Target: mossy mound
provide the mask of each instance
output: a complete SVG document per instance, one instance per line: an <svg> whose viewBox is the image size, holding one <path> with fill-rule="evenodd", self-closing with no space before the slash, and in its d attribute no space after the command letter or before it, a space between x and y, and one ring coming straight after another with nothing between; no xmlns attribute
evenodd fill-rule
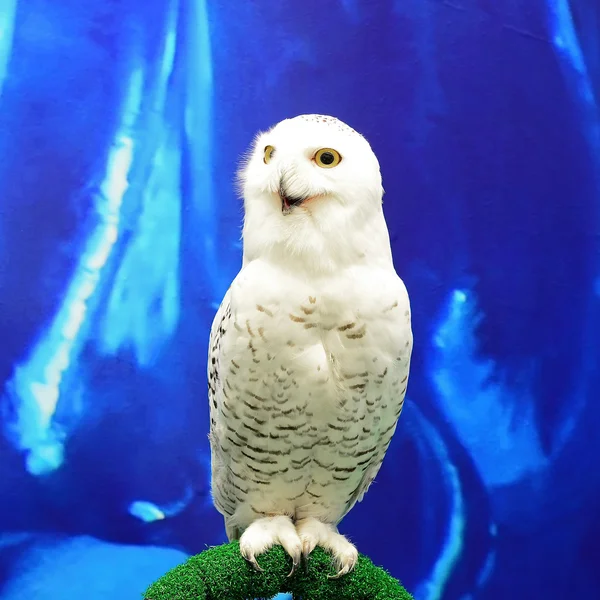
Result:
<svg viewBox="0 0 600 600"><path fill-rule="evenodd" d="M280 592L289 593L303 600L413 600L411 595L401 586L400 582L372 563L367 557L360 555L355 570L339 579L327 578L335 573L330 556L320 548L316 548L310 556L307 573L302 564L292 577L287 578L292 566L290 557L278 545L259 557L259 563L265 572L259 573L241 557L238 541L208 549L168 572L148 588L144 595L145 600L242 600L260 598L272 598Z"/></svg>

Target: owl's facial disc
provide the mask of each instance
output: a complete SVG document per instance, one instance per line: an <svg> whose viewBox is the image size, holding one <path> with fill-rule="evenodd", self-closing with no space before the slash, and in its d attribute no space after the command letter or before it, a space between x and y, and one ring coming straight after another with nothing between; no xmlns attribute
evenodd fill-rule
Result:
<svg viewBox="0 0 600 600"><path fill-rule="evenodd" d="M284 162L278 165L279 176L276 193L281 201L281 209L284 216L292 213L293 209L318 196L324 196L322 183L318 185L319 191L314 190L312 173L306 170L307 164L324 169L331 169L337 166L342 161L342 157L338 151L329 147L323 147L317 150L312 149L309 154L306 148L300 156L291 154L288 148L286 157L284 145ZM280 150L277 150L275 145L267 144L262 151L262 160L265 165L269 165L278 158Z"/></svg>

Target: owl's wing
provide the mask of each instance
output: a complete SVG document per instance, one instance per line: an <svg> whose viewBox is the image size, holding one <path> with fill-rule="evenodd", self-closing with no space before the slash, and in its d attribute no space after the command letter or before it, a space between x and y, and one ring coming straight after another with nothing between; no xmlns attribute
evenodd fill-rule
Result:
<svg viewBox="0 0 600 600"><path fill-rule="evenodd" d="M211 426L211 432L215 424L215 410L217 407L217 400L216 396L220 381L219 364L219 358L221 345L223 337L228 328L231 316L230 299L230 290L228 290L216 314L212 324L209 340L208 365L207 364L208 378L208 392L210 408Z"/></svg>
<svg viewBox="0 0 600 600"><path fill-rule="evenodd" d="M220 371L220 364L221 348L226 332L229 327L231 319L230 289L226 294L216 314L212 324L209 340L208 359L207 369L208 373L208 393L210 412L210 431L209 436L211 452L211 485L213 498L216 508L225 515L230 514L231 510L226 509L221 495L220 488L216 483L223 476L225 465L223 453L217 431L219 423L219 413L218 409L222 387L222 375Z"/></svg>
<svg viewBox="0 0 600 600"><path fill-rule="evenodd" d="M382 389L378 386L383 383L383 375L388 374L388 381L395 381L391 389L387 389L388 398L385 402L385 406L381 407L379 427L372 432L375 451L367 465L360 482L346 504L345 510L339 521L350 511L357 502L361 502L379 471L394 434L403 409L408 381L410 359L401 361L396 360L388 364L383 374L377 376L382 379L372 383L365 400L367 404L375 402L381 399ZM400 310L398 322L390 325L390 330L399 331L401 338L389 338L395 357L400 346L406 347L403 355L410 357L412 349L412 333L407 329L404 322L408 313ZM377 355L378 350L374 350L373 355ZM400 345L399 341L405 343Z"/></svg>
<svg viewBox="0 0 600 600"><path fill-rule="evenodd" d="M358 487L347 503L345 511L338 521L341 521L357 502L361 502L373 481L376 477L380 469L386 452L396 427L394 425L393 429L379 440L377 451L364 474Z"/></svg>
<svg viewBox="0 0 600 600"><path fill-rule="evenodd" d="M381 432L376 444L377 450L374 454L358 486L346 505L345 512L339 517L338 523L344 518L357 502L361 502L373 481L374 481L381 467L382 463L395 431L398 421L399 416L392 425L386 428ZM405 402L403 397L402 404Z"/></svg>

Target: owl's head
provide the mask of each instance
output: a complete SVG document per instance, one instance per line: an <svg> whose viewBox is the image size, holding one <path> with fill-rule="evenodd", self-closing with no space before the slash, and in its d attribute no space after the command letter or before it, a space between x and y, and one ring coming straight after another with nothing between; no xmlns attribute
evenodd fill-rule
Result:
<svg viewBox="0 0 600 600"><path fill-rule="evenodd" d="M338 263L350 245L352 249L346 259L362 255L368 244L365 236L380 233L383 222L383 236L387 243L387 233L381 207L383 191L379 163L366 139L347 125L333 117L318 115L302 115L280 122L268 131L257 136L239 173L239 182L244 201L245 214L244 235L244 255L247 259L275 252L288 261L290 255L314 262Z"/></svg>

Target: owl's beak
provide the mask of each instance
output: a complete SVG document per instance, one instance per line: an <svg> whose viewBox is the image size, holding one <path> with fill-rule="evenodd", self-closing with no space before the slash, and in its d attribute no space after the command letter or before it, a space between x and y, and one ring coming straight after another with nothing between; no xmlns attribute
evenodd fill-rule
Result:
<svg viewBox="0 0 600 600"><path fill-rule="evenodd" d="M284 215L288 214L292 211L294 207L298 206L304 202L306 198L299 198L288 196L282 189L279 192L282 204L282 211Z"/></svg>
<svg viewBox="0 0 600 600"><path fill-rule="evenodd" d="M296 197L288 193L285 188L282 177L279 188L278 192L281 200L282 206L282 211L284 215L290 214L294 207L301 205L308 197Z"/></svg>

